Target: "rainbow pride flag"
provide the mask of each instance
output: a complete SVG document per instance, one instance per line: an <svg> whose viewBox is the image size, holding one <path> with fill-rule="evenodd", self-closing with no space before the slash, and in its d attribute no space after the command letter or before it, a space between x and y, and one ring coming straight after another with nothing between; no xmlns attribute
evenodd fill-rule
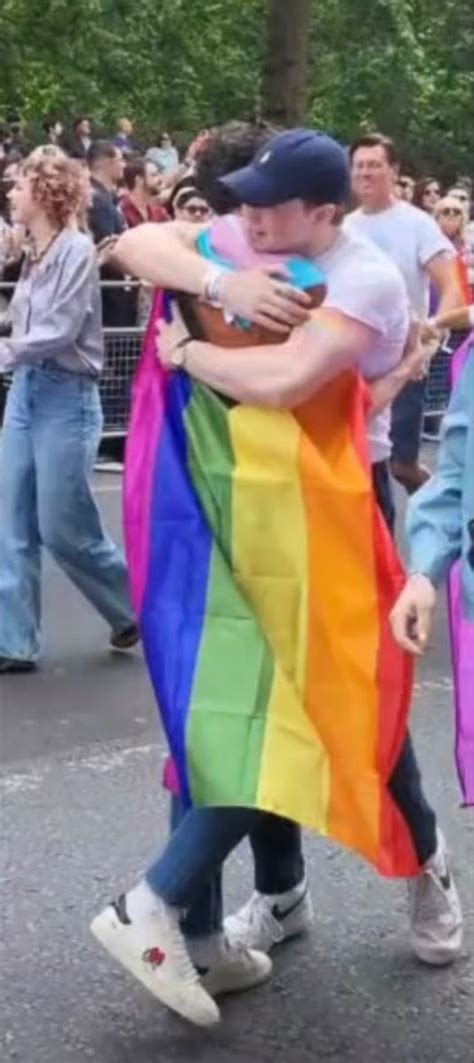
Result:
<svg viewBox="0 0 474 1063"><path fill-rule="evenodd" d="M125 527L134 606L139 617L147 663L185 802L201 805L254 807L286 816L359 852L385 875L415 875L419 869L411 838L388 786L406 731L412 676L411 662L395 645L389 632L388 614L403 580L402 568L373 496L366 442L366 392L355 373L344 373L304 406L292 412L234 406L182 372L165 373L156 360L154 322L152 318L135 384L125 478Z"/></svg>

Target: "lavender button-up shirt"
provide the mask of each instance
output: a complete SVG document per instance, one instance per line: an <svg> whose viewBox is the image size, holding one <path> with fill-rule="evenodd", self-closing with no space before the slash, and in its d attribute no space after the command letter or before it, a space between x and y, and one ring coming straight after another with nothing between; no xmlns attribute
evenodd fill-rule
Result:
<svg viewBox="0 0 474 1063"><path fill-rule="evenodd" d="M99 277L94 246L90 238L77 230L64 228L39 263L25 264L8 311L8 318L12 326L11 338L0 340L0 371L11 371L21 364L41 365L44 361L52 359L67 371L98 376L102 369L104 352Z"/></svg>

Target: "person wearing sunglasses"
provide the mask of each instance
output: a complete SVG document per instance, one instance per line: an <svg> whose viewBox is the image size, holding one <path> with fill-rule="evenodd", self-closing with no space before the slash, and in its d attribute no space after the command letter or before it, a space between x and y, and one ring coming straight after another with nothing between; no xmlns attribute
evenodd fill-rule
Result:
<svg viewBox="0 0 474 1063"><path fill-rule="evenodd" d="M461 202L452 195L441 198L436 206L433 217L438 223L442 232L453 245L456 253L455 262L459 280L463 295L463 300L466 304L470 302L469 268L471 263L471 255L466 232L467 228L466 215Z"/></svg>
<svg viewBox="0 0 474 1063"><path fill-rule="evenodd" d="M418 182L415 188L413 200L414 205L426 213L433 215L436 205L441 197L442 192L439 182L434 178L430 176L422 179Z"/></svg>
<svg viewBox="0 0 474 1063"><path fill-rule="evenodd" d="M212 214L208 204L197 188L194 177L188 175L176 184L171 194L168 205L169 212L174 219L182 221L195 222L206 222Z"/></svg>

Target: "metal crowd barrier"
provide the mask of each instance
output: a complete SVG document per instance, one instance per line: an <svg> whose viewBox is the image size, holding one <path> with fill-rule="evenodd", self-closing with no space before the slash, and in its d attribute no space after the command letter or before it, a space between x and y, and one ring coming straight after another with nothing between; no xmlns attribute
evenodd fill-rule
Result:
<svg viewBox="0 0 474 1063"><path fill-rule="evenodd" d="M450 391L450 370L452 351L443 345L438 351L431 362L426 385L423 430L423 439L437 441L440 436L442 420L449 401Z"/></svg>
<svg viewBox="0 0 474 1063"><path fill-rule="evenodd" d="M103 438L120 437L126 435L128 419L131 402L131 388L135 369L139 359L144 332L141 327L132 327L128 328L107 328L103 330L105 347L104 368L99 385L104 418Z"/></svg>
<svg viewBox="0 0 474 1063"><path fill-rule="evenodd" d="M451 334L432 360L426 386L424 415L423 438L432 441L439 441L443 418L448 405L451 391L451 364L454 353L463 338L460 334Z"/></svg>
<svg viewBox="0 0 474 1063"><path fill-rule="evenodd" d="M126 328L105 327L103 331L105 350L103 373L99 384L104 416L103 438L120 438L126 435L131 398L131 388L135 370L140 354L147 316L146 307L142 305L138 315L139 324ZM448 404L450 392L450 366L452 349L449 345L441 348L432 360L427 382L425 412L425 438L438 439L442 418ZM102 281L101 289L122 287L127 290L139 284L135 281ZM0 296L10 294L15 284L0 283ZM8 377L0 377L0 424L2 409L2 388L8 387Z"/></svg>
<svg viewBox="0 0 474 1063"><path fill-rule="evenodd" d="M128 328L103 328L105 352L103 372L99 382L99 387L104 419L103 438L117 438L126 436L131 400L131 390L135 369L139 359L144 332L139 326ZM8 374L0 375L0 425L2 420L3 404L11 379Z"/></svg>

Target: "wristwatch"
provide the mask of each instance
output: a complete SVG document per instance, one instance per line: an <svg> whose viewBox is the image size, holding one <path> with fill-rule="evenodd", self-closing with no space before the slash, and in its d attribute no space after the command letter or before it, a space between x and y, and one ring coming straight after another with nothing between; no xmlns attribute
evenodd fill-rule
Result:
<svg viewBox="0 0 474 1063"><path fill-rule="evenodd" d="M192 336L187 336L178 343L171 355L171 367L174 369L181 369L185 368L186 350L187 346L192 340Z"/></svg>

